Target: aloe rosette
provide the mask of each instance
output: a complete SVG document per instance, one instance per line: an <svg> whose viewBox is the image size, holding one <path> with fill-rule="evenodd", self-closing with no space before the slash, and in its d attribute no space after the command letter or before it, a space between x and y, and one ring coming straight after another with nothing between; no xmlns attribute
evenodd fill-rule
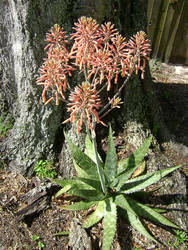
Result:
<svg viewBox="0 0 188 250"><path fill-rule="evenodd" d="M134 193L140 192L149 186L157 182L162 178L180 167L181 166L176 166L153 172L135 176L135 172L142 163L150 145L152 139L152 135L128 158L118 161L112 134L112 130L110 126L108 141L108 148L105 161L104 163L98 153L98 158L103 177L105 181L105 185L106 193L103 192L97 170L93 145L88 136L86 137L85 148L85 152L83 152L76 146L72 142L65 133L66 139L72 153L73 160L77 175L74 179L62 180L55 180L55 182L63 188L55 195L58 196L64 193L82 198L82 200L70 205L63 206L63 209L70 210L81 210L88 209L94 206L96 207L94 212L84 221L83 226L85 228L89 228L98 222L103 218L103 244L102 249L106 250L110 249L116 230L118 206L122 209L131 226L146 237L153 241L157 242L153 236L146 230L139 218L142 217L158 224L161 224L175 228L180 228L161 214L158 210L150 207L139 202L133 198Z"/></svg>

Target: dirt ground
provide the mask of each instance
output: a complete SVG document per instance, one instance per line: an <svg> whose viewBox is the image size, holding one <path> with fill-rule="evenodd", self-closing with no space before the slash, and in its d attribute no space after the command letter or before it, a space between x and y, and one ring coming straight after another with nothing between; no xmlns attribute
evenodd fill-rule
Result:
<svg viewBox="0 0 188 250"><path fill-rule="evenodd" d="M82 221L87 215L88 211L81 213L70 212L60 209L65 202L70 202L62 198L54 199L55 191L50 192L50 201L42 200L45 204L45 209L36 215L29 216L22 220L18 217L18 212L22 207L22 199L25 193L41 184L39 179L36 178L28 179L22 176L8 172L6 164L1 161L0 176L0 250L32 249L57 250L72 249L69 245L69 239L68 235L53 235L63 231L69 231L71 222L75 217ZM176 144L170 147L164 143L163 147L164 151L164 155L168 157L174 164L182 164L184 173L188 178L188 67L176 66L162 64L155 61L152 65L151 69L156 93L158 96L165 116L165 120L170 131L175 137ZM113 244L112 249L132 250L169 249L177 249L184 250L188 249L188 245L186 242L177 246L173 245L174 241L174 237L171 231L167 231L163 228L144 221L144 223L151 233L164 244L157 245L149 241L135 231L127 224L123 222L118 217L118 226L116 235ZM93 249L100 249L102 242L102 221L86 232L91 239ZM171 246L167 244L170 242Z"/></svg>

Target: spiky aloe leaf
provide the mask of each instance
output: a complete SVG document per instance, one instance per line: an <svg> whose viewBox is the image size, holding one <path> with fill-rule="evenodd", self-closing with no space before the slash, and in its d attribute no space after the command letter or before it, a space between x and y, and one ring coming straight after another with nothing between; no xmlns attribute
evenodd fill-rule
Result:
<svg viewBox="0 0 188 250"><path fill-rule="evenodd" d="M97 190L102 192L100 181L90 179L86 178L82 178L78 177L77 179L86 184Z"/></svg>
<svg viewBox="0 0 188 250"><path fill-rule="evenodd" d="M152 138L152 136L151 136L128 158L121 160L118 163L118 173L119 183L120 187L125 181L129 179L129 178L134 172L142 161L147 152L151 142ZM119 185L118 187L117 189L119 189Z"/></svg>
<svg viewBox="0 0 188 250"><path fill-rule="evenodd" d="M71 185L67 185L65 186L57 192L55 196L56 198L67 192L67 191L71 189Z"/></svg>
<svg viewBox="0 0 188 250"><path fill-rule="evenodd" d="M78 182L76 181L78 180L72 179L52 179L51 181L54 183L59 185L63 187L66 185L72 185Z"/></svg>
<svg viewBox="0 0 188 250"><path fill-rule="evenodd" d="M88 134L86 135L85 144L85 152L87 156L88 156L96 163L95 155L94 151L93 144L89 138ZM99 160L101 164L102 166L103 164L103 162L99 154L98 155Z"/></svg>
<svg viewBox="0 0 188 250"><path fill-rule="evenodd" d="M142 176L137 177L133 179L128 180L121 188L121 193L127 194L130 193L136 192L141 190L157 182L162 178L175 170L181 167L182 166L174 166L176 167L166 168L168 169L159 170L155 172L146 174Z"/></svg>
<svg viewBox="0 0 188 250"><path fill-rule="evenodd" d="M129 197L127 197L127 199L129 203L132 208L136 213L138 215L146 219L148 219L154 222L162 224L166 226L174 227L175 228L179 228L179 227L170 221L155 210L134 200Z"/></svg>
<svg viewBox="0 0 188 250"><path fill-rule="evenodd" d="M104 220L103 224L104 228L103 237L103 241L102 250L109 250L113 240L115 233L116 229L117 217L117 208L115 203L114 203L112 198L105 200L105 207Z"/></svg>
<svg viewBox="0 0 188 250"><path fill-rule="evenodd" d="M86 185L87 184L83 184L83 186L80 184L76 185L75 183L75 185L71 187L72 188L65 193L69 194L83 198L87 200L88 201L96 201L104 199L104 194L100 191L93 189L91 189L90 185L88 189L87 190Z"/></svg>
<svg viewBox="0 0 188 250"><path fill-rule="evenodd" d="M91 179L98 179L98 175L96 165L94 161L92 160L73 143L72 142L65 133L64 133L70 149L72 154L72 156L79 167L83 169Z"/></svg>
<svg viewBox="0 0 188 250"><path fill-rule="evenodd" d="M128 198L123 195L117 195L115 199L115 204L120 207L124 209L127 213L128 219L132 227L136 229L139 232L148 238L154 241L156 241L147 231L142 224L139 219L136 213L132 208L127 199Z"/></svg>
<svg viewBox="0 0 188 250"><path fill-rule="evenodd" d="M57 197L61 195L71 189L72 186L76 183L77 183L77 181L73 179L65 179L61 180L55 179L50 180L54 183L59 185L63 187L63 188L58 191L55 196Z"/></svg>
<svg viewBox="0 0 188 250"><path fill-rule="evenodd" d="M98 205L96 209L85 221L83 225L84 228L88 228L95 224L99 221L104 217L105 205L105 201L103 200L104 201L99 201Z"/></svg>
<svg viewBox="0 0 188 250"><path fill-rule="evenodd" d="M117 158L116 151L113 139L111 126L109 126L109 130L108 145L107 153L105 163L104 169L106 178L108 182L109 183L113 182L116 176L117 170Z"/></svg>
<svg viewBox="0 0 188 250"><path fill-rule="evenodd" d="M132 213L128 211L127 210L127 214L130 225L143 235L149 239L157 243L157 242L148 232L144 227L138 217L136 216Z"/></svg>
<svg viewBox="0 0 188 250"><path fill-rule="evenodd" d="M89 175L80 167L79 166L73 158L73 163L78 177L85 178L89 178Z"/></svg>
<svg viewBox="0 0 188 250"><path fill-rule="evenodd" d="M120 207L127 211L131 212L132 213L136 216L136 214L129 204L125 196L121 194L119 196L118 194L115 198L115 204Z"/></svg>
<svg viewBox="0 0 188 250"><path fill-rule="evenodd" d="M152 208L155 212L162 213L166 213L167 211L167 209L157 208Z"/></svg>
<svg viewBox="0 0 188 250"><path fill-rule="evenodd" d="M98 204L98 201L88 201L90 202L86 201L81 201L79 202L75 202L74 204L61 206L62 209L76 211L80 210L84 210L88 209L97 204Z"/></svg>

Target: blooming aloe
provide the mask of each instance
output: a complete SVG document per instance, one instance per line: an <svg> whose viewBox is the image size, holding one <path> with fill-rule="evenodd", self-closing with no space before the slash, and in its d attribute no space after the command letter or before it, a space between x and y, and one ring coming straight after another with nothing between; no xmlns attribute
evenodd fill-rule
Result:
<svg viewBox="0 0 188 250"><path fill-rule="evenodd" d="M179 228L160 214L154 209L140 203L133 199L133 194L148 187L179 167L178 166L138 176L137 172L138 168L142 162L151 142L151 137L148 138L142 146L138 149L128 158L118 162L112 135L111 126L109 131L108 148L105 161L104 163L97 151L96 134L96 124L99 123L106 125L101 119L107 114L115 108L119 108L123 102L120 98L120 94L125 85L133 73L141 72L141 78L144 78L145 69L146 63L149 59L150 47L150 43L143 31L138 32L134 35L128 41L118 33L113 24L108 22L100 26L94 19L82 16L78 21L73 28L75 32L70 36L73 41L72 48L65 31L59 25L55 24L46 37L47 45L45 49L47 52L47 57L40 69L37 84L43 86L42 100L45 105L54 100L59 106L59 99L67 103L67 110L70 115L63 123L72 122L76 125L76 130L78 135L84 124L87 132L85 152L83 152L76 146L71 141L65 134L66 139L72 152L73 161L77 174L76 178L65 180L56 180L55 182L63 187L57 195L64 193L80 197L81 201L71 205L62 207L65 209L76 210L87 209L94 206L96 210L87 218L82 227L89 228L103 218L104 231L103 240L103 250L110 249L110 247L115 233L117 220L117 207L121 208L132 226L151 240L155 240L146 230L139 219L140 216L158 223L177 228ZM74 90L69 82L69 78L76 69L83 75L84 81L76 85ZM116 90L113 96L109 96L112 84L116 84ZM70 94L68 100L66 100L67 94L64 93L70 89ZM103 98L105 90L107 98ZM118 81L120 74L122 81Z"/></svg>
<svg viewBox="0 0 188 250"><path fill-rule="evenodd" d="M151 240L156 241L144 227L139 218L141 217L163 225L178 228L175 224L171 222L154 209L139 202L134 199L134 194L144 189L160 180L163 177L180 167L181 166L177 166L137 176L135 172L143 161L151 142L152 138L151 136L128 158L118 161L114 144L111 127L109 128L108 147L105 163L104 163L98 153L98 156L104 181L106 193L104 194L100 184L99 176L97 171L95 155L93 145L88 136L86 137L85 148L85 152L83 152L76 146L72 142L65 134L68 143L71 150L75 168L77 172L77 177L66 180L55 180L56 183L62 186L62 189L57 193L57 197L63 193L80 197L82 200L70 205L63 206L62 209L73 210L84 210L94 206L95 210L83 223L83 228L88 228L92 226L103 218L103 225L104 229L103 236L103 250L110 249L116 229L117 219L117 208L119 207L124 210L124 212L131 226Z"/></svg>

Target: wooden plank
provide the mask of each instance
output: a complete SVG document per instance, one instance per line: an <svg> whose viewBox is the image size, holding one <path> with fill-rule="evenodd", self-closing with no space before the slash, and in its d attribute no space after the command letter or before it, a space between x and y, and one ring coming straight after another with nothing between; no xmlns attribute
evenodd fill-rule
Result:
<svg viewBox="0 0 188 250"><path fill-rule="evenodd" d="M178 1L177 6L172 23L172 25L171 25L173 29L172 30L169 37L169 41L166 49L165 56L165 63L168 63L171 55L172 50L174 43L175 38L178 28L182 14L185 2L185 0L181 0L183 1Z"/></svg>
<svg viewBox="0 0 188 250"><path fill-rule="evenodd" d="M148 0L147 5L147 32L149 36L150 32L150 27L152 24L152 17L153 7L155 0Z"/></svg>
<svg viewBox="0 0 188 250"><path fill-rule="evenodd" d="M169 41L169 35L172 28L171 24L172 24L173 17L175 12L175 10L172 4L169 5L169 6L167 15L162 36L160 45L157 57L162 60L164 59L164 56L166 49L167 46Z"/></svg>
<svg viewBox="0 0 188 250"><path fill-rule="evenodd" d="M160 20L159 25L156 31L157 31L157 35L154 46L153 53L153 58L157 58L160 45L163 32L165 23L167 17L168 9L170 1L171 0L164 0L163 3L160 18L159 16Z"/></svg>
<svg viewBox="0 0 188 250"><path fill-rule="evenodd" d="M156 29L158 24L158 19L160 12L161 5L163 0L154 0L152 9L151 18L149 19L148 30L149 39L150 39L153 44L153 40L154 42L155 40Z"/></svg>

